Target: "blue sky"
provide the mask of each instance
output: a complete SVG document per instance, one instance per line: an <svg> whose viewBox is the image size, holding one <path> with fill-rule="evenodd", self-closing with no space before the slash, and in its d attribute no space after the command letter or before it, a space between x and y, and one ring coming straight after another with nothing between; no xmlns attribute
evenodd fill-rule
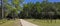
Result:
<svg viewBox="0 0 60 26"><path fill-rule="evenodd" d="M60 2L60 0L49 0L49 2Z"/></svg>
<svg viewBox="0 0 60 26"><path fill-rule="evenodd" d="M38 1L38 2L42 2L44 0L24 0L23 4L29 3L30 2L34 2L34 3ZM47 0L50 2L60 2L60 0ZM10 0L7 2L10 3L12 1ZM22 5L22 4L21 3L21 5Z"/></svg>
<svg viewBox="0 0 60 26"><path fill-rule="evenodd" d="M24 0L24 3L33 2L38 2L36 1L42 2L44 0ZM47 0L50 2L60 2L60 0Z"/></svg>
<svg viewBox="0 0 60 26"><path fill-rule="evenodd" d="M23 4L24 3L34 2L34 3L38 1L38 2L42 2L44 0L24 0ZM60 0L47 0L50 2L60 2ZM10 0L7 2L10 3L12 1ZM0 3L1 5L1 0Z"/></svg>
<svg viewBox="0 0 60 26"><path fill-rule="evenodd" d="M24 3L33 2L38 2L36 1L42 2L44 0L24 0Z"/></svg>
<svg viewBox="0 0 60 26"><path fill-rule="evenodd" d="M34 3L38 1L41 2L44 0L24 0L24 2L23 3L34 2ZM60 0L47 0L50 2L60 2ZM12 0L8 0L10 1Z"/></svg>

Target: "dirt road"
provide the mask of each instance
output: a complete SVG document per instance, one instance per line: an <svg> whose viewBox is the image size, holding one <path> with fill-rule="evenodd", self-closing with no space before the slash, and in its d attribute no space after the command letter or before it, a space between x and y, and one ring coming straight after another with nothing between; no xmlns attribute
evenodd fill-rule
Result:
<svg viewBox="0 0 60 26"><path fill-rule="evenodd" d="M25 20L21 19L20 20L20 21L22 25L23 26L39 26L37 25L36 25Z"/></svg>

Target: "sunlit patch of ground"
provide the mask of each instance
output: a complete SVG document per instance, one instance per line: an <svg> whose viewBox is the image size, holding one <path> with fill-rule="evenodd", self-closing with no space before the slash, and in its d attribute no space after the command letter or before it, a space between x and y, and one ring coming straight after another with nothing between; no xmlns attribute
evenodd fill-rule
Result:
<svg viewBox="0 0 60 26"><path fill-rule="evenodd" d="M9 21L5 22L7 23L0 24L0 26L20 26L20 20L11 20Z"/></svg>
<svg viewBox="0 0 60 26"><path fill-rule="evenodd" d="M52 22L52 24L50 20L46 20L34 19L25 19L28 21L32 23L36 24L40 26L60 26L60 20L56 20L56 24L54 19ZM49 22L48 23L48 21L49 21Z"/></svg>

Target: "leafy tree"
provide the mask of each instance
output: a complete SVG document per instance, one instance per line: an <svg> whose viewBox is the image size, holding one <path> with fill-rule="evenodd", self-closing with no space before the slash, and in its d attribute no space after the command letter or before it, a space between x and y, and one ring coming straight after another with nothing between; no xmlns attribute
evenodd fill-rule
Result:
<svg viewBox="0 0 60 26"><path fill-rule="evenodd" d="M12 16L18 15L18 11L22 11L22 9L20 5L21 2L22 4L22 0L14 0L10 1L13 3L9 4L8 1L9 0L3 0L4 12L5 12L4 15L5 17L9 15L10 13L13 18L15 18Z"/></svg>

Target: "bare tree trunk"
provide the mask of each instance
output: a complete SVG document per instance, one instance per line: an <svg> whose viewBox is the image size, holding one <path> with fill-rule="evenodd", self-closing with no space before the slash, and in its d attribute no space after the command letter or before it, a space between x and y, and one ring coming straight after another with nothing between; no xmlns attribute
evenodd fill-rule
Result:
<svg viewBox="0 0 60 26"><path fill-rule="evenodd" d="M52 24L52 17L53 16L49 15L50 21Z"/></svg>
<svg viewBox="0 0 60 26"><path fill-rule="evenodd" d="M3 1L2 4L2 19L4 16L4 11L3 6L4 8Z"/></svg>
<svg viewBox="0 0 60 26"><path fill-rule="evenodd" d="M55 22L56 24L56 20L55 18Z"/></svg>

